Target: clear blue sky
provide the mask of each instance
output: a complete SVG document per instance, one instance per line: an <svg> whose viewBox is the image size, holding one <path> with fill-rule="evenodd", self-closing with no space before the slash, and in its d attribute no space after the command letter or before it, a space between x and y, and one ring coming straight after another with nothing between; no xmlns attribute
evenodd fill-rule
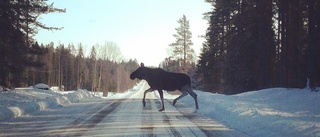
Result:
<svg viewBox="0 0 320 137"><path fill-rule="evenodd" d="M60 42L67 46L70 42L77 46L81 42L85 47L85 52L89 53L92 46L96 44L103 44L108 41L115 42L120 49L123 55L126 59L136 59L140 62L144 62L147 66L156 66L168 55L167 51L170 43L176 42L172 35L176 33L175 28L179 27L177 20L181 18L184 13L189 21L191 31L193 36L192 40L194 44L192 47L199 54L204 39L197 36L204 35L208 26L207 21L203 19L203 13L210 11L212 7L203 0L49 0L48 3L54 2L54 7L61 8L66 8L67 13L53 13L41 16L41 21L48 26L57 27L64 27L64 30L55 31L39 30L39 32L35 37L39 43L47 44L53 41L57 46Z"/></svg>

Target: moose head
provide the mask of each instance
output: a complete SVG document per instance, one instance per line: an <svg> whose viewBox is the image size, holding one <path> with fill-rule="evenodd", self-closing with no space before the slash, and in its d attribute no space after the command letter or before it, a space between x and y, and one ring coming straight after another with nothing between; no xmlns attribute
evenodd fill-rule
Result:
<svg viewBox="0 0 320 137"><path fill-rule="evenodd" d="M139 68L130 74L130 79L132 79L132 80L136 78L138 78L140 80L144 78L145 73L145 69L146 69L144 65L144 63L141 63Z"/></svg>

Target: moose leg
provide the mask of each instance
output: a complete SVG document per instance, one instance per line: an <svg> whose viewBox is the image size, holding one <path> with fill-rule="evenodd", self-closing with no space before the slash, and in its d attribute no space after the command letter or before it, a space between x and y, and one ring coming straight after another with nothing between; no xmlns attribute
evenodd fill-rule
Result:
<svg viewBox="0 0 320 137"><path fill-rule="evenodd" d="M163 111L165 109L164 106L163 92L162 90L158 90L160 97L162 105L162 108L158 111Z"/></svg>
<svg viewBox="0 0 320 137"><path fill-rule="evenodd" d="M198 94L194 93L190 85L187 85L183 87L182 87L181 91L182 93L181 97L182 96L184 92L188 92L190 95L191 96L192 96L196 105L196 109L199 109L197 95ZM180 99L180 97L179 97L174 100L176 100ZM175 104L175 101L173 101L173 104Z"/></svg>
<svg viewBox="0 0 320 137"><path fill-rule="evenodd" d="M182 94L178 97L175 99L174 99L173 103L173 107L176 103L176 101L182 98L188 94L185 90L181 90L181 92Z"/></svg>
<svg viewBox="0 0 320 137"><path fill-rule="evenodd" d="M148 89L144 92L144 95L142 101L144 108L146 103L145 100L146 95L148 92L152 92L154 90L150 88Z"/></svg>
<svg viewBox="0 0 320 137"><path fill-rule="evenodd" d="M199 109L198 104L197 98L197 94L195 93L194 92L190 86L187 86L185 89L194 99L196 107L196 109Z"/></svg>

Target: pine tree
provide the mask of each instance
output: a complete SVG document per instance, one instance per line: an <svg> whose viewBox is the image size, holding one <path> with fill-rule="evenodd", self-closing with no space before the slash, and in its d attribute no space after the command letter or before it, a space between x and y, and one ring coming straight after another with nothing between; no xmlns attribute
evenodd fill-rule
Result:
<svg viewBox="0 0 320 137"><path fill-rule="evenodd" d="M1 66L0 84L8 86L27 86L28 71L28 67L33 67L38 62L30 62L30 56L35 58L44 53L40 52L32 52L39 49L38 46L32 38L33 35L37 33L38 28L53 30L51 29L57 29L59 28L48 27L40 22L38 18L41 14L45 14L55 12L66 12L62 9L53 8L53 4L49 5L44 1L32 0L15 0L17 1L2 0L0 3L0 47L0 53L2 57L0 58Z"/></svg>
<svg viewBox="0 0 320 137"><path fill-rule="evenodd" d="M39 21L38 19L40 15L45 14L57 12L63 13L67 11L64 9L54 8L53 6L53 2L52 4L48 4L44 1L34 0L19 0L14 2L13 1L15 11L17 12L18 17L19 17L15 26L19 29L25 34L27 43L31 43L33 41L32 37L37 33L37 29L39 28L49 30L60 30L63 28L59 27L51 27L47 26Z"/></svg>
<svg viewBox="0 0 320 137"><path fill-rule="evenodd" d="M190 30L189 21L184 14L183 17L178 20L179 25L180 25L179 27L175 29L177 33L178 34L173 34L176 40L175 42L169 45L170 46L173 48L173 54L170 56L176 60L181 60L183 61L181 66L182 66L184 71L186 71L186 67L187 63L189 63L193 61L194 50L189 46L193 45L192 40L191 42L192 34Z"/></svg>
<svg viewBox="0 0 320 137"><path fill-rule="evenodd" d="M256 89L258 86L263 87L269 82L268 79L270 68L270 56L272 52L273 42L272 21L271 6L271 0L259 1L250 0L246 1L215 0L209 1L215 8L212 12L208 13L210 24L206 37L207 41L203 45L201 57L198 66L199 67L198 74L202 75L204 82L209 90L215 90L227 94L231 94ZM264 4L265 4L263 8L256 8ZM261 85L256 84L258 80ZM259 71L263 71L263 73L259 73ZM266 82L262 80L268 80Z"/></svg>
<svg viewBox="0 0 320 137"><path fill-rule="evenodd" d="M96 91L97 85L97 65L96 54L96 50L94 46L93 46L91 50L89 62L90 71L91 87L91 91Z"/></svg>
<svg viewBox="0 0 320 137"><path fill-rule="evenodd" d="M230 13L232 8L230 4L232 1L216 0L208 1L210 0L206 1L210 3L215 7L213 11L205 14L208 16L209 21L209 25L206 36L207 42L203 43L203 47L200 59L198 66L198 71L197 73L203 77L204 88L210 91L214 91L225 92L226 88L230 88L232 86L227 85L234 76L231 72L235 69L232 69L238 65L228 55L232 55L231 51L236 51L234 48L230 46L230 38L227 36L231 35L230 33L230 26L232 26L230 23ZM239 54L234 54L235 58Z"/></svg>
<svg viewBox="0 0 320 137"><path fill-rule="evenodd" d="M77 78L77 89L81 89L83 85L84 75L84 58L83 47L81 43L79 44L78 53L76 58L76 62Z"/></svg>
<svg viewBox="0 0 320 137"><path fill-rule="evenodd" d="M44 68L46 78L47 79L43 82L46 83L51 86L55 86L54 83L54 74L56 70L55 70L53 65L54 61L54 45L51 41L51 43L46 46L46 47L48 50L49 51L45 54L43 56L45 64L46 64Z"/></svg>

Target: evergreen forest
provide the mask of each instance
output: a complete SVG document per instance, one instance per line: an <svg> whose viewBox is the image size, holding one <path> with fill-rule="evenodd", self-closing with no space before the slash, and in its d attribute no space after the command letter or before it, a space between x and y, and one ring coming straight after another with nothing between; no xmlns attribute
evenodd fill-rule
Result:
<svg viewBox="0 0 320 137"><path fill-rule="evenodd" d="M319 86L320 82L320 0L205 0L213 6L212 12L205 13L205 18L209 21L209 26L205 35L206 41L203 45L202 51L198 65L197 73L201 76L201 80L202 88L207 91L216 92L227 94L232 94L272 87L302 88L306 87L307 78L310 80L311 87Z"/></svg>

